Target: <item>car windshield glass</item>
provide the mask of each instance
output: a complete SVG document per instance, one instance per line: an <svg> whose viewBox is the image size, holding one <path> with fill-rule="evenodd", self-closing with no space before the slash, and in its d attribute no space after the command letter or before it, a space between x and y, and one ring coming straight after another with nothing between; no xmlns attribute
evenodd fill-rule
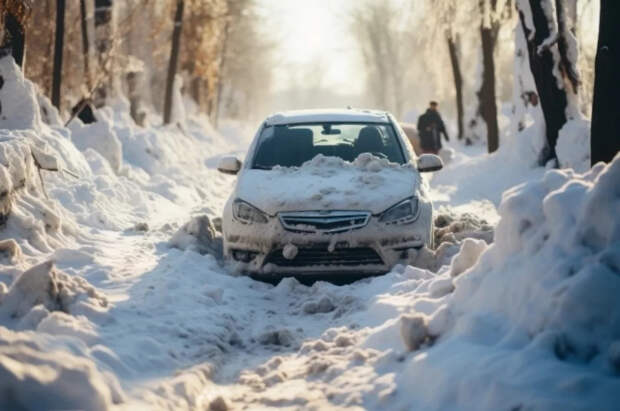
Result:
<svg viewBox="0 0 620 411"><path fill-rule="evenodd" d="M268 126L263 129L259 139L252 164L252 168L259 169L270 169L275 166L290 167L299 167L319 154L337 157L350 162L363 153L370 153L378 157L387 159L392 162L401 164L405 162L401 146L390 124L370 123L321 123L319 124L303 124Z"/></svg>

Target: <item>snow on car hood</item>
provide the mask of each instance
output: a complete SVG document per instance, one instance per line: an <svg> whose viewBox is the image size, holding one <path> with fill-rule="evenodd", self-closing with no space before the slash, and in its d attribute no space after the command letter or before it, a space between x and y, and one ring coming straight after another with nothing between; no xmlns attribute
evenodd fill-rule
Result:
<svg viewBox="0 0 620 411"><path fill-rule="evenodd" d="M363 153L354 162L348 162L336 157L327 157L320 154L300 167L296 168L275 167L270 170L247 169L240 175L237 187L237 197L248 202L271 215L284 211L325 210L365 210L377 214L414 194L419 184L419 175L416 169L410 164L401 165L378 158L368 153Z"/></svg>

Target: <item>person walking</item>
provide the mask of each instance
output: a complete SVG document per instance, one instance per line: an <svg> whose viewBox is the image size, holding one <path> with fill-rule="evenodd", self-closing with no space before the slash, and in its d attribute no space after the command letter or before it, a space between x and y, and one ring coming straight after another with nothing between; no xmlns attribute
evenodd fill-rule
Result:
<svg viewBox="0 0 620 411"><path fill-rule="evenodd" d="M429 107L424 114L419 117L417 125L420 141L421 148L424 153L438 154L440 149L442 148L441 138L441 134L443 134L447 142L449 139L444 123L438 110L438 103L434 101L431 101Z"/></svg>

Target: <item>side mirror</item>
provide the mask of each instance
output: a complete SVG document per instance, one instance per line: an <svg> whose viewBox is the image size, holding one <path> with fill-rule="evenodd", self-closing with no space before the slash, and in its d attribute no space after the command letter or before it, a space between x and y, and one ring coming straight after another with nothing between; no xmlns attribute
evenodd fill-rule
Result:
<svg viewBox="0 0 620 411"><path fill-rule="evenodd" d="M432 154L422 154L418 159L417 163L417 167L419 172L430 172L437 171L443 168L443 163L440 157L436 155Z"/></svg>
<svg viewBox="0 0 620 411"><path fill-rule="evenodd" d="M222 173L234 175L238 174L238 173L242 166L242 162L233 156L225 156L220 159L217 166L218 171L222 172Z"/></svg>

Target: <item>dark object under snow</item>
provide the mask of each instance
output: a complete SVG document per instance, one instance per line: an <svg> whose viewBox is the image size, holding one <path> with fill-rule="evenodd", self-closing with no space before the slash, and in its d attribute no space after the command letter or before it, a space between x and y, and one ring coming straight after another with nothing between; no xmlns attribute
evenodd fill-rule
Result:
<svg viewBox="0 0 620 411"><path fill-rule="evenodd" d="M617 74L620 67L620 33L617 27L617 22L620 17L620 3L616 0L602 0L600 14L600 27L595 68L595 79L591 129L591 165L601 161L611 163L616 153L620 151L620 120L618 116L620 89L620 83L617 79Z"/></svg>
<svg viewBox="0 0 620 411"><path fill-rule="evenodd" d="M88 124L95 123L97 120L96 116L95 116L92 103L88 100L82 99L73 107L72 111L73 117L77 116L84 124Z"/></svg>

